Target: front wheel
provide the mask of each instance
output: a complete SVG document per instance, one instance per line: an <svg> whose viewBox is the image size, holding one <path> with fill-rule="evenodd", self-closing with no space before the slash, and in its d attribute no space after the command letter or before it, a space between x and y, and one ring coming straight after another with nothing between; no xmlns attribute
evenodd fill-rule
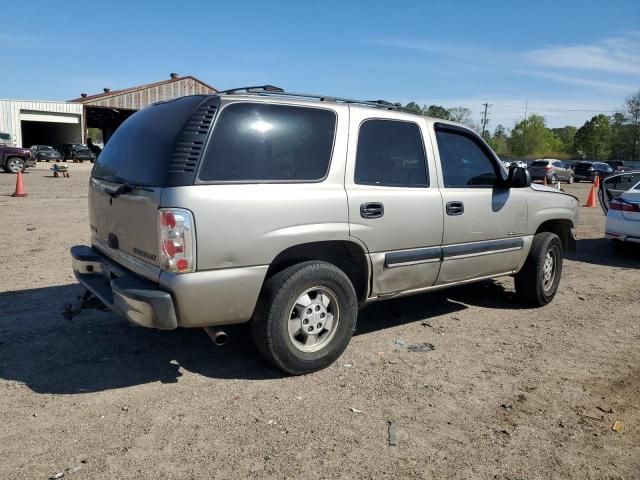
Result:
<svg viewBox="0 0 640 480"><path fill-rule="evenodd" d="M6 164L5 169L8 173L12 173L16 174L19 172L24 172L25 168L25 163L19 158L15 158L15 157L9 159Z"/></svg>
<svg viewBox="0 0 640 480"><path fill-rule="evenodd" d="M311 261L292 266L276 274L265 282L251 325L253 341L263 357L278 368L290 374L299 375L318 371L332 364L345 350L352 336L356 326L358 306L355 290L349 278L342 270L327 262Z"/></svg>
<svg viewBox="0 0 640 480"><path fill-rule="evenodd" d="M542 232L535 235L528 257L521 271L515 277L516 296L523 302L532 306L543 306L551 302L557 291L561 277L563 262L563 250L561 241L556 234L548 232Z"/></svg>

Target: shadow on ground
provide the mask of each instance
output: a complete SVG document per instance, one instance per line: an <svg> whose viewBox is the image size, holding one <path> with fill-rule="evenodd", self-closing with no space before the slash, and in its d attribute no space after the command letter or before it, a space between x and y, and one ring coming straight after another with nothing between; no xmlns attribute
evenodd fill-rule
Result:
<svg viewBox="0 0 640 480"><path fill-rule="evenodd" d="M68 394L100 391L154 382L173 383L182 375L181 369L214 378L238 378L264 380L282 378L282 374L265 363L254 350L246 324L225 328L231 340L223 347L215 347L202 329L180 329L173 331L159 331L134 326L106 311L86 310L69 322L61 314L65 303L73 300L83 292L77 284L0 293L0 379L22 382L37 393ZM494 282L490 281L445 291L377 303L361 311L356 335L363 335L395 326L451 314L475 305L493 308L514 308L510 293Z"/></svg>
<svg viewBox="0 0 640 480"><path fill-rule="evenodd" d="M594 238L590 239L581 239L576 241L576 252L568 254L568 259L575 261L597 265L625 268L640 269L640 245L629 244L618 248L614 248L611 241L604 238Z"/></svg>

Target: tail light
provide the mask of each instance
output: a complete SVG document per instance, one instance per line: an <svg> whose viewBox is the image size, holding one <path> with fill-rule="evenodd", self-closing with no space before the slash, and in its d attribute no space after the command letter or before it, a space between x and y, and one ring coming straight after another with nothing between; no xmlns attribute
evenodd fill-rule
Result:
<svg viewBox="0 0 640 480"><path fill-rule="evenodd" d="M161 268L166 271L182 273L195 271L196 248L195 237L194 223L192 214L188 210L170 208L172 209L160 209L158 213L159 247Z"/></svg>
<svg viewBox="0 0 640 480"><path fill-rule="evenodd" d="M635 204L625 201L621 199L615 199L611 201L609 206L611 210L619 211L634 212L640 212L640 204Z"/></svg>
<svg viewBox="0 0 640 480"><path fill-rule="evenodd" d="M548 171L552 169L553 168L549 165L547 165L546 167L545 165L545 170Z"/></svg>

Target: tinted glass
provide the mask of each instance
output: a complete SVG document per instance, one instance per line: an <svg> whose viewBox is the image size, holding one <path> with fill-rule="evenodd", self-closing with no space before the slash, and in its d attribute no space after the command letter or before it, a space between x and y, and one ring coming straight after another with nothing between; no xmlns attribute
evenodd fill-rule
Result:
<svg viewBox="0 0 640 480"><path fill-rule="evenodd" d="M546 161L535 161L529 166L534 167L546 167L548 164L548 162Z"/></svg>
<svg viewBox="0 0 640 480"><path fill-rule="evenodd" d="M332 111L321 109L262 104L238 103L229 106L223 110L214 130L199 173L199 180L204 181L313 181L322 179L327 173L330 161L335 130L336 116Z"/></svg>
<svg viewBox="0 0 640 480"><path fill-rule="evenodd" d="M107 143L96 161L92 174L94 177L119 183L124 182L145 186L163 186L167 172L167 168L175 149L176 138L189 118L206 97L200 96L187 96L178 99L149 106L129 117L123 124L119 126ZM70 145L66 144L63 149L68 150Z"/></svg>
<svg viewBox="0 0 640 480"><path fill-rule="evenodd" d="M557 162L553 162L553 166L560 168L564 168L564 165L559 161L555 161Z"/></svg>
<svg viewBox="0 0 640 480"><path fill-rule="evenodd" d="M358 184L405 187L423 187L428 186L425 156L421 133L417 124L407 122L384 120L368 120L361 125L358 140L355 174L354 180Z"/></svg>
<svg viewBox="0 0 640 480"><path fill-rule="evenodd" d="M496 166L479 145L468 136L448 131L436 131L436 134L442 167L445 187L454 188L477 187L493 187L496 183L497 179Z"/></svg>

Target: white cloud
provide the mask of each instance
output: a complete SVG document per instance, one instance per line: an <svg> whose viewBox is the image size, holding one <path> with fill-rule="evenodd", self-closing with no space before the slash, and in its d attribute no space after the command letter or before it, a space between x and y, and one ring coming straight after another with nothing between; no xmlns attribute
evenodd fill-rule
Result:
<svg viewBox="0 0 640 480"><path fill-rule="evenodd" d="M571 85L590 87L610 91L616 91L624 93L628 93L634 90L637 86L598 80L581 77L570 76L562 74L541 71L519 70L514 70L514 73L517 73L530 76L535 76Z"/></svg>
<svg viewBox="0 0 640 480"><path fill-rule="evenodd" d="M524 58L532 64L559 69L589 70L622 74L640 75L640 40L627 36L606 39L594 44L587 44L563 46L554 46L537 49L525 53Z"/></svg>

